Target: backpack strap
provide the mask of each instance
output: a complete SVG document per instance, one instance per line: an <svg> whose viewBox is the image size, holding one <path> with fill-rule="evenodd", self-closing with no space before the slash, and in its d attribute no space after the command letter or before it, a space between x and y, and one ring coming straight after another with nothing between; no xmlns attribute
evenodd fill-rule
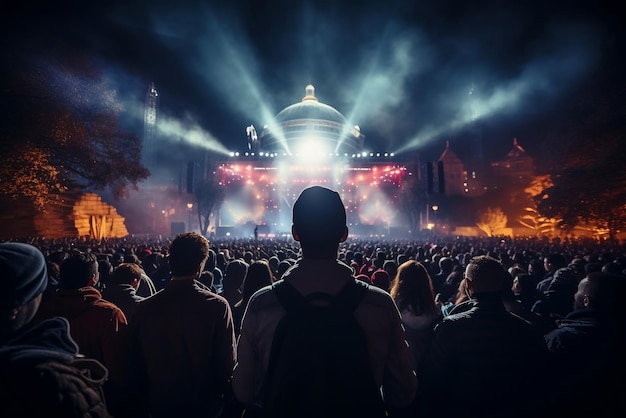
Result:
<svg viewBox="0 0 626 418"><path fill-rule="evenodd" d="M299 293L292 284L288 282L283 279L276 282L272 284L272 287L278 300L284 308L288 311L292 311L306 302L304 296Z"/></svg>
<svg viewBox="0 0 626 418"><path fill-rule="evenodd" d="M367 283L353 279L351 279L349 283L342 289L336 297L334 297L328 294L319 292L304 296L298 292L292 284L284 280L280 280L272 285L274 291L280 303L287 311L291 311L314 300L327 301L329 305L332 305L338 308L353 312L367 293L369 286Z"/></svg>
<svg viewBox="0 0 626 418"><path fill-rule="evenodd" d="M340 292L335 298L334 302L337 306L350 312L353 312L363 299L367 293L369 288L368 284L359 280L352 279Z"/></svg>

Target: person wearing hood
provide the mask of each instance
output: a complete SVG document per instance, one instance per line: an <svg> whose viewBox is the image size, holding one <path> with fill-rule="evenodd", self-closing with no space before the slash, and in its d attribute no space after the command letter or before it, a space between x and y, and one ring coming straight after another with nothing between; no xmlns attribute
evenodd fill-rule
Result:
<svg viewBox="0 0 626 418"><path fill-rule="evenodd" d="M42 253L36 247L23 243L10 242L0 244L0 363L2 378L0 382L0 416L20 416L109 417L102 390L102 386L107 376L107 370L100 362L80 356L77 344L70 335L68 322L66 318L54 317L34 324L33 319L39 308L48 280L46 261Z"/></svg>

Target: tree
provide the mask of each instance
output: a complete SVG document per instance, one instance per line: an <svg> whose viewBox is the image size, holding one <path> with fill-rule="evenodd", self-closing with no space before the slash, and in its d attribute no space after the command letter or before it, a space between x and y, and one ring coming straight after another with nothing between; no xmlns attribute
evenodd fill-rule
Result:
<svg viewBox="0 0 626 418"><path fill-rule="evenodd" d="M501 208L487 208L486 212L483 213L480 217L480 221L476 224L478 228L485 232L487 236L491 237L501 235L506 231L507 217L504 213Z"/></svg>
<svg viewBox="0 0 626 418"><path fill-rule="evenodd" d="M209 230L211 215L215 216L216 212L224 201L225 195L225 187L220 181L219 168L214 168L206 177L199 181L194 185L194 189L197 203L197 211L201 232L206 236Z"/></svg>
<svg viewBox="0 0 626 418"><path fill-rule="evenodd" d="M559 140L566 145L563 152L558 154L562 160L551 162L550 169L552 184L545 187L534 199L540 214L548 218L560 219L559 225L566 230L572 230L581 223L596 225L597 229L608 230L611 238L615 237L618 231L626 227L626 150L626 88L622 85L606 84L601 80L594 94L582 97L574 104L575 119L571 120L559 134Z"/></svg>
<svg viewBox="0 0 626 418"><path fill-rule="evenodd" d="M141 164L141 143L138 137L122 130L118 122L118 115L123 109L114 91L104 82L99 74L85 58L67 51L62 57L50 58L35 63L27 62L15 69L2 82L7 83L0 93L0 109L4 119L0 132L3 140L0 146L0 192L13 198L26 197L39 209L44 210L46 205L53 201L55 194L70 189L86 189L101 190L110 187L116 200L126 196L130 188L137 188L138 182L148 177L150 172Z"/></svg>
<svg viewBox="0 0 626 418"><path fill-rule="evenodd" d="M597 139L579 143L580 147L570 158L560 171L555 172L552 176L552 184L547 186L534 198L539 212L545 217L560 219L559 225L568 231L582 223L595 224L600 229L607 229L611 238L615 237L618 231L626 227L626 171L623 166L626 159L626 150L624 134L610 134Z"/></svg>
<svg viewBox="0 0 626 418"><path fill-rule="evenodd" d="M609 230L610 237L614 238L619 230L626 226L626 174L623 169L619 169L624 160L618 161L620 157L608 151L603 159L596 155L597 160L592 157L585 161L580 160L570 165L560 173L553 176L553 185L545 189L535 199L538 211L543 215L549 218L560 218L560 225L566 229L571 230L582 222L597 224L599 228Z"/></svg>
<svg viewBox="0 0 626 418"><path fill-rule="evenodd" d="M534 207L524 207L524 214L520 216L518 220L521 225L534 231L536 236L546 235L551 236L558 235L559 231L560 219L554 218L549 218L539 213L535 204ZM533 204L536 203L534 199L538 196L542 194L545 189L553 186L551 175L540 175L534 176L529 185L524 189L524 193L528 196Z"/></svg>
<svg viewBox="0 0 626 418"><path fill-rule="evenodd" d="M559 221L554 218L548 218L540 214L535 208L528 207L524 209L527 213L520 217L519 222L522 225L534 231L536 236L541 236L543 235L553 237L559 233Z"/></svg>

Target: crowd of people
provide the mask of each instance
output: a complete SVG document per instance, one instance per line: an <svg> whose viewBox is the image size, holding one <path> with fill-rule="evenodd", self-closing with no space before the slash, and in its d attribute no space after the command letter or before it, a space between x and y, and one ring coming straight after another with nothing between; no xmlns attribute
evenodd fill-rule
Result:
<svg viewBox="0 0 626 418"><path fill-rule="evenodd" d="M133 237L97 241L73 238L56 240L40 238L7 241L0 244L0 290L3 319L0 334L0 366L3 372L0 407L6 416L36 416L43 412L66 416L167 417L177 416L234 417L268 416L265 407L272 405L271 416L305 416L284 409L305 391L295 383L280 390L282 402L270 400L266 386L275 387L275 336L288 310L276 286L306 297L320 294L339 295L354 281L367 291L354 290L355 306L352 314L364 332L372 380L379 389L386 416L559 416L583 412L596 416L626 416L626 408L620 400L626 374L623 299L626 295L626 242L585 238L550 239L546 238L429 237L411 240L351 238L345 222L345 210L336 192L316 187L304 191L294 207L293 239L207 239L194 232L169 238ZM340 416L357 407L343 400L301 406L322 416ZM317 376L318 371L304 368L302 359L287 368L302 376ZM377 407L367 406L373 417Z"/></svg>

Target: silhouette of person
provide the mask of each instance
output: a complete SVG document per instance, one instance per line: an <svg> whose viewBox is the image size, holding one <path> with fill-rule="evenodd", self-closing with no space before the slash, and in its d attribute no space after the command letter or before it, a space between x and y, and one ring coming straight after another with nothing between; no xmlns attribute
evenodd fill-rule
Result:
<svg viewBox="0 0 626 418"><path fill-rule="evenodd" d="M285 309L276 295L275 286L284 281L304 297L319 293L335 296L356 282L352 268L338 260L338 246L348 238L345 207L338 193L327 188L314 186L306 189L300 194L293 207L292 237L301 244L302 256L281 280L256 292L250 300L243 319L238 344L237 364L234 369L232 384L235 397L245 405L260 404L266 372L268 368L273 337L279 323L285 315ZM413 367L413 359L407 343L397 307L388 292L362 283L368 290L352 313L364 332L366 341L372 375L378 388L382 388L383 398L388 406L401 408L410 404L416 392L417 380Z"/></svg>

